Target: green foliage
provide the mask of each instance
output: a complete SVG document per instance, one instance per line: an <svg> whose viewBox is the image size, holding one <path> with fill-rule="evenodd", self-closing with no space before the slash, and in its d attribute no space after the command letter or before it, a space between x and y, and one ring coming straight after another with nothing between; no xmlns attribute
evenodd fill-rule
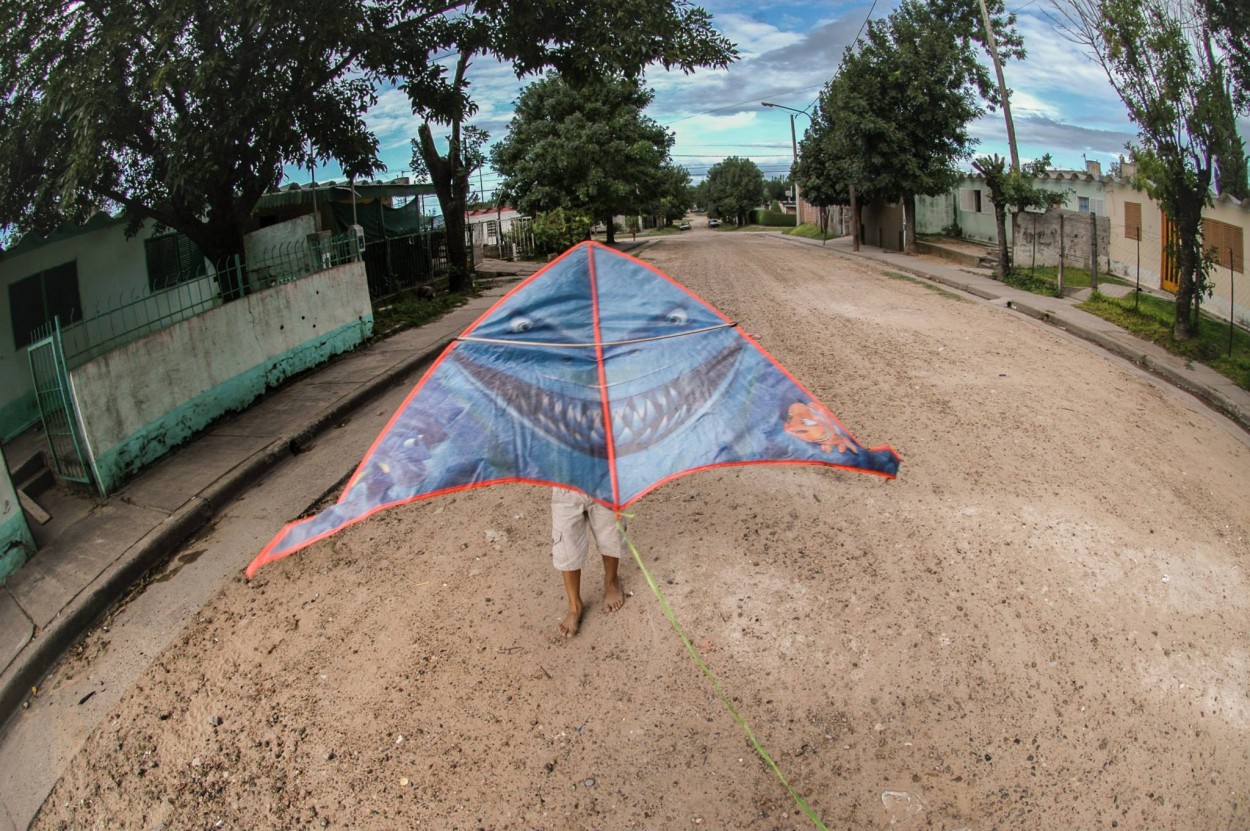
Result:
<svg viewBox="0 0 1250 831"><path fill-rule="evenodd" d="M1131 294L1120 299L1096 293L1078 307L1103 318L1163 348L1172 354L1206 365L1226 377L1243 389L1250 389L1250 334L1243 329L1233 327L1231 356L1229 352L1229 325L1227 321L1208 320L1191 338L1179 340L1174 337L1175 303L1143 293L1138 299Z"/></svg>
<svg viewBox="0 0 1250 831"><path fill-rule="evenodd" d="M506 136L492 148L492 164L503 176L502 193L521 213L538 213L563 208L583 212L608 224L616 214L638 214L666 199L680 199L680 177L676 175L667 155L674 136L642 113L654 95L634 80L619 78L576 88L554 74L523 89Z"/></svg>
<svg viewBox="0 0 1250 831"><path fill-rule="evenodd" d="M465 304L469 298L467 294L453 293L440 294L430 299L422 299L413 290L397 297L389 298L374 307L374 338L386 338L400 331L421 326L443 317L447 312Z"/></svg>
<svg viewBox="0 0 1250 831"><path fill-rule="evenodd" d="M633 0L629 3L572 4L566 0L477 0L473 3L414 3L409 0L270 0L164 0L154 3L5 0L0 11L0 180L0 226L47 233L64 221L83 221L99 209L125 208L136 223L146 217L186 234L214 261L239 252L258 197L278 183L283 169L336 160L347 175L368 176L380 171L377 140L364 120L381 86L397 83L426 120L458 124L473 113L466 80L447 73L440 62L445 55L491 55L524 74L552 68L579 79L638 74L652 63L689 72L701 66L723 67L737 57L732 44L713 30L708 12L683 0Z"/></svg>
<svg viewBox="0 0 1250 831"><path fill-rule="evenodd" d="M1173 250L1177 265L1179 286L1173 333L1179 340L1193 336L1205 278L1201 236L1202 211L1209 202L1216 158L1236 152L1227 127L1232 98L1226 82L1226 67L1212 42L1212 26L1192 12L1204 10L1180 0L1055 0L1064 18L1061 28L1100 63L1138 129L1139 143L1128 148L1139 173L1137 183L1155 200L1176 229L1177 240Z"/></svg>
<svg viewBox="0 0 1250 831"><path fill-rule="evenodd" d="M738 157L730 157L710 167L703 185L708 214L727 219L732 219L739 225L745 225L751 212L764 201L764 174L752 160Z"/></svg>
<svg viewBox="0 0 1250 831"><path fill-rule="evenodd" d="M810 223L804 223L798 226L787 229L782 233L790 235L813 239L825 240L831 238L821 230L818 225Z"/></svg>
<svg viewBox="0 0 1250 831"><path fill-rule="evenodd" d="M588 238L594 223L589 215L564 208L557 208L536 215L532 223L532 230L536 246L541 254L559 253Z"/></svg>
<svg viewBox="0 0 1250 831"><path fill-rule="evenodd" d="M1009 212L1014 214L1027 208L1050 209L1063 203L1066 193L1038 187L1034 181L1049 167L1051 160L1049 154L1022 166L1021 170L1008 170L1004 157L995 154L976 158L972 167L983 175L993 203L997 228L999 276L1011 273L1010 251L1006 242L1006 218Z"/></svg>
<svg viewBox="0 0 1250 831"><path fill-rule="evenodd" d="M764 210L757 210L754 214L754 223L761 226L772 227L793 227L795 224L795 217L782 211Z"/></svg>
<svg viewBox="0 0 1250 831"><path fill-rule="evenodd" d="M795 174L806 197L817 205L848 204L851 184L863 201L879 198L891 201L920 194L946 193L961 177L957 164L969 156L974 143L966 126L981 113L977 94L994 101L994 85L976 55L981 30L978 4L961 0L927 4L914 0L905 0L885 21L871 21L861 49L846 52L839 73L827 83L813 116L813 123L803 140ZM1019 38L1004 20L1004 51L1010 54L1019 49Z"/></svg>
<svg viewBox="0 0 1250 831"><path fill-rule="evenodd" d="M777 202L789 199L791 194L792 184L790 177L775 177L766 180L765 185L766 197L769 202Z"/></svg>

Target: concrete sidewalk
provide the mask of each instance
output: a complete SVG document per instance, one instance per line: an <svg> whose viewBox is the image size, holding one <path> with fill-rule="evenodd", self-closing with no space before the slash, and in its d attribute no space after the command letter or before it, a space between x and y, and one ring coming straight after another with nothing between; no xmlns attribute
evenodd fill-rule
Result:
<svg viewBox="0 0 1250 831"><path fill-rule="evenodd" d="M1244 429L1250 432L1250 393L1210 368L1173 355L1103 319L1077 308L1089 295L1088 288L1063 298L1041 296L1017 289L993 279L989 270L971 267L934 256L911 256L864 245L855 253L849 236L826 242L774 233L769 235L801 244L824 248L834 256L851 257L874 261L899 272L929 280L1045 322L1095 344L1114 354L1135 364L1194 396ZM1105 282L1100 288L1106 295L1129 296L1133 288Z"/></svg>
<svg viewBox="0 0 1250 831"><path fill-rule="evenodd" d="M35 686L79 637L149 569L167 560L192 535L206 527L229 502L257 482L266 470L432 359L514 284L505 278L476 298L432 324L401 332L339 357L264 397L246 410L223 419L126 485L120 492L100 501L0 587L0 735ZM1019 291L991 279L989 273L931 256L907 256L866 246L853 253L849 239L821 242L778 234L768 234L798 245L812 245L827 250L830 256L868 260L889 269L930 280L1052 324L1099 345L1197 396L1246 430L1250 430L1250 394L1203 366L1191 365L1075 307L1081 298L1046 298ZM519 278L538 269L534 264L498 263L494 268ZM0 831L15 827L0 804ZM619 246L637 253L651 241Z"/></svg>

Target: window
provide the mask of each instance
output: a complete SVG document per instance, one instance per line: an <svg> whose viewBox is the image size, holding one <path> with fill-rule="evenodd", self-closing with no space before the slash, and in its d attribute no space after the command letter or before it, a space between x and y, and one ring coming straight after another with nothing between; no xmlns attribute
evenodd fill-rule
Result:
<svg viewBox="0 0 1250 831"><path fill-rule="evenodd" d="M960 209L966 212L981 213L988 213L992 212L992 204L988 198L984 198L982 189L962 188L960 191Z"/></svg>
<svg viewBox="0 0 1250 831"><path fill-rule="evenodd" d="M1242 227L1211 219L1204 219L1202 229L1204 245L1214 258L1215 268L1221 270L1231 270L1244 273L1244 247Z"/></svg>
<svg viewBox="0 0 1250 831"><path fill-rule="evenodd" d="M1090 197L1078 196L1078 206L1077 210L1082 213L1086 213L1101 214L1105 213L1104 200Z"/></svg>
<svg viewBox="0 0 1250 831"><path fill-rule="evenodd" d="M37 339L37 330L58 317L62 326L82 320L82 305L80 300L76 262L72 261L24 278L9 286L9 299L15 348L20 349L29 345Z"/></svg>
<svg viewBox="0 0 1250 831"><path fill-rule="evenodd" d="M149 286L149 290L153 292L204 277L207 273L204 256L190 239L183 234L178 233L153 238L145 241L145 249Z"/></svg>
<svg viewBox="0 0 1250 831"><path fill-rule="evenodd" d="M1133 202L1126 202L1124 205L1125 210L1124 233L1126 239L1136 240L1140 241L1142 239L1141 232L1141 203Z"/></svg>
<svg viewBox="0 0 1250 831"><path fill-rule="evenodd" d="M488 220L486 223L486 236L487 240L496 241L498 240L498 222L495 220Z"/></svg>

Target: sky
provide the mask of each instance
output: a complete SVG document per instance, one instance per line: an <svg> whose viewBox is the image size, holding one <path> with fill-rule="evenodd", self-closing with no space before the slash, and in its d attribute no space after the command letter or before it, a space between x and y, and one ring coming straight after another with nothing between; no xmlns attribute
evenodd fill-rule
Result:
<svg viewBox="0 0 1250 831"><path fill-rule="evenodd" d="M689 171L697 184L710 166L732 155L752 159L768 178L787 176L792 160L790 111L762 106L765 101L809 113L825 84L835 73L845 49L861 35L868 19L883 20L897 5L897 0L804 0L772 0L766 4L741 0L702 0L717 29L736 44L741 58L725 70L700 70L690 75L660 70L648 72L646 83L656 95L646 114L675 134L671 158ZM1051 0L1006 0L1024 40L1027 58L1004 64L1019 152L1023 162L1050 153L1054 168L1083 170L1087 160L1101 162L1104 173L1137 133L1101 68L1054 27ZM388 170L379 179L407 175L411 157L410 141L419 126L402 91L381 90L377 104L365 117L380 141L380 155ZM505 136L516 98L528 79L518 80L510 68L480 57L469 70L471 93L481 108L472 122L497 138ZM1009 155L1002 111L984 114L969 130L979 142L974 153ZM475 175L473 185L490 197L500 178L489 167ZM793 118L799 139L810 121L800 113ZM332 167L318 174L319 179L336 177Z"/></svg>

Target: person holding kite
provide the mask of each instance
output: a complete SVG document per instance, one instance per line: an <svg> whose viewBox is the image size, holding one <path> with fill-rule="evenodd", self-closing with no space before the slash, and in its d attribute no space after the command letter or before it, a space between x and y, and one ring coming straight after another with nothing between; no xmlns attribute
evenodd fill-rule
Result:
<svg viewBox="0 0 1250 831"><path fill-rule="evenodd" d="M604 591L603 608L605 613L615 612L623 605L625 598L618 576L619 561L626 553L623 519L619 527L614 513L583 493L557 487L552 491L553 566L561 572L568 603L567 611L558 628L559 635L570 639L578 633L583 610L580 592L581 571L589 563L590 539L592 534L604 568Z"/></svg>

